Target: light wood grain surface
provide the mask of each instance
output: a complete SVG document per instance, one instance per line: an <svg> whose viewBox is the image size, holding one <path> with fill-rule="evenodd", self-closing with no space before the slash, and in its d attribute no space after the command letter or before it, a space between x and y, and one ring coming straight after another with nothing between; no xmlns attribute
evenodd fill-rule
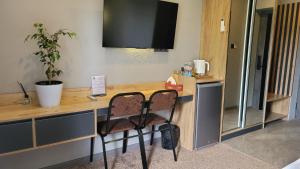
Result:
<svg viewBox="0 0 300 169"><path fill-rule="evenodd" d="M274 1L272 0L258 0L256 5L256 9L267 9L274 8Z"/></svg>
<svg viewBox="0 0 300 169"><path fill-rule="evenodd" d="M294 78L295 66L295 59L297 55L298 46L299 42L300 26L300 3L295 3L296 1L292 3L276 5L279 10L274 11L273 17L277 19L275 20L276 24L275 27L276 31L275 36L271 53L272 53L271 57L272 61L271 60L269 87L268 92L270 92L279 95L287 96L291 96Z"/></svg>
<svg viewBox="0 0 300 169"><path fill-rule="evenodd" d="M107 108L110 100L116 93L131 92L141 92L146 96L147 100L154 91L166 89L164 87L164 82L156 82L152 83L134 84L125 85L107 86L107 95L103 97L97 97L97 101L93 101L88 98L90 94L90 89L86 88L64 89L62 97L61 105L53 108L43 108L39 106L36 98L35 93L30 93L34 102L30 105L23 105L20 103L23 97L23 93L4 94L0 94L0 122L8 122L27 119L32 119L33 121L37 118L41 117L59 115L89 110L94 110L98 109ZM194 138L194 132L195 100L193 97L191 101L178 104L173 122L179 126L181 130L180 145L186 149L193 150ZM179 97L186 97L194 96L197 82L198 83L204 83L221 82L223 81L212 77L193 78L191 77L181 77L184 88L183 92L179 92ZM39 148L34 141L34 147L29 149L1 154L0 156L7 155ZM78 138L73 140L66 140L69 142L94 137L96 134L95 135L82 138ZM35 140L35 131L32 139ZM66 142L52 144L54 145L64 143ZM33 132L35 130L33 126Z"/></svg>
<svg viewBox="0 0 300 169"><path fill-rule="evenodd" d="M147 98L155 91L164 89L164 82L159 82L157 83L151 83L143 84L111 86L107 88L107 95L103 97L96 97L98 101L93 101L87 97L91 94L91 93L89 88L68 89L64 89L60 106L55 107L51 108L43 108L39 106L35 93L31 93L32 99L32 104L28 105L23 105L19 102L22 100L22 94L4 94L0 95L0 122L12 121L19 120L50 116L82 111L100 109L108 107L109 102L112 97L118 93L131 92L138 91L144 93ZM186 91L180 92L180 96L193 95Z"/></svg>
<svg viewBox="0 0 300 169"><path fill-rule="evenodd" d="M279 101L274 102L269 106L271 106L270 108L270 112L275 113L281 114L287 116L289 111L289 108L291 107L289 107L291 99L292 98L288 97L286 98L285 98Z"/></svg>
<svg viewBox="0 0 300 169"><path fill-rule="evenodd" d="M226 69L227 58L228 42L229 31L230 17L231 0L204 0L202 7L202 20L201 35L200 58L207 60L210 64L210 71L208 74L221 79L225 79ZM224 20L225 26L225 31L221 33L220 28L221 20Z"/></svg>
<svg viewBox="0 0 300 169"><path fill-rule="evenodd" d="M64 89L62 96L61 105L56 107L50 108L43 108L39 106L35 93L30 93L32 100L32 104L26 105L21 104L23 93L4 94L0 94L0 122L6 122L20 120L51 116L64 114L83 111L107 108L110 100L114 95L118 93L129 92L142 92L146 96L147 100L153 92L159 90L164 90L164 82L152 82L154 83L133 84L123 85L107 86L107 95L103 97L97 97L97 101L93 101L88 98L90 94L90 89L86 88ZM178 93L180 97L187 96L191 96L195 94L189 89L184 87L183 91ZM212 78L206 78L204 79L198 79L196 83L204 83L215 82L219 80Z"/></svg>
<svg viewBox="0 0 300 169"><path fill-rule="evenodd" d="M178 104L175 110L173 121L176 125L180 127L180 145L185 148L192 151L194 147L194 143L195 123L195 97L193 97L192 101L188 102L184 104ZM190 90L194 94L196 94L196 79L194 78L185 77L183 81L184 82L184 86Z"/></svg>
<svg viewBox="0 0 300 169"><path fill-rule="evenodd" d="M273 102L282 100L291 97L289 96L277 95L273 93L268 93L267 98L267 102Z"/></svg>
<svg viewBox="0 0 300 169"><path fill-rule="evenodd" d="M269 51L269 58L268 65L266 86L265 97L267 100L267 104L264 109L264 118L263 123L268 122L272 120L276 120L278 117L283 118L288 115L290 103L290 98L292 91L294 78L295 64L295 60L297 53L299 40L300 28L299 30L300 20L300 6L299 2L293 1L288 2L290 3L281 3L277 1L274 1L275 5L273 16L272 33L274 29L275 35L271 33L271 39L270 43L273 44ZM267 118L269 113L281 114L281 116L276 116L276 119L271 118Z"/></svg>

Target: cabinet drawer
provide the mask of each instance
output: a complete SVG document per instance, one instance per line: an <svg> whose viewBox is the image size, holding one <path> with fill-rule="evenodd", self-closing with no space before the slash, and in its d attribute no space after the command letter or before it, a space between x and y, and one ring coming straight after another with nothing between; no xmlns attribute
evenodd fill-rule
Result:
<svg viewBox="0 0 300 169"><path fill-rule="evenodd" d="M88 111L86 112L74 113L74 114L59 116L54 117L40 118L36 120L36 130L37 146L40 146L54 143L73 139L86 136L93 135L95 134L95 127L94 112Z"/></svg>
<svg viewBox="0 0 300 169"><path fill-rule="evenodd" d="M0 123L0 154L30 148L34 147L33 146L32 126L32 120L27 120L29 121L22 121L10 123Z"/></svg>

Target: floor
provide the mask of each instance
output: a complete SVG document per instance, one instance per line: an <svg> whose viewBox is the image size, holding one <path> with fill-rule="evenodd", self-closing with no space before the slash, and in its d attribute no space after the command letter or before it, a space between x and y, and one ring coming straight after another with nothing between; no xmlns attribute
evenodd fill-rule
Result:
<svg viewBox="0 0 300 169"><path fill-rule="evenodd" d="M155 147L151 147L148 146L146 150L149 167L149 169L220 169L277 169L270 165L260 160L253 158L238 151L225 144L220 144L204 149L200 151L194 151L192 152L187 150L181 149L178 155L178 161L174 163L172 151L163 150L158 143ZM138 147L134 148L136 149L131 148L126 154L115 156L109 156L108 169L141 169L142 167ZM65 169L100 169L104 168L103 160L98 160L93 163L69 168ZM234 159L238 162L233 162Z"/></svg>
<svg viewBox="0 0 300 169"><path fill-rule="evenodd" d="M277 122L267 126L267 128L260 130L238 137L229 140L219 144L193 152L183 149L178 149L178 162L173 161L172 151L163 150L158 141L153 147L147 146L146 148L147 158L149 162L149 168L156 169L279 169L300 158L300 121L291 121L289 122ZM136 169L141 168L140 156L138 147L130 147L126 154L113 155L109 154L109 168L116 169ZM95 160L94 163L68 168L66 169L94 169L103 168L103 160Z"/></svg>
<svg viewBox="0 0 300 169"><path fill-rule="evenodd" d="M235 129L239 128L238 127L238 121L239 115L238 108L229 108L231 109L227 109L224 111L223 124L223 131L227 131ZM246 120L246 126L252 126L256 124L261 123L263 119L263 112L250 107L248 109L247 107Z"/></svg>
<svg viewBox="0 0 300 169"><path fill-rule="evenodd" d="M281 168L296 160L300 158L300 121L296 120L295 121L283 122L277 122L270 125L265 128L265 129L250 133L249 134L234 138L223 143L241 152L249 155L255 158L263 161L277 168Z"/></svg>

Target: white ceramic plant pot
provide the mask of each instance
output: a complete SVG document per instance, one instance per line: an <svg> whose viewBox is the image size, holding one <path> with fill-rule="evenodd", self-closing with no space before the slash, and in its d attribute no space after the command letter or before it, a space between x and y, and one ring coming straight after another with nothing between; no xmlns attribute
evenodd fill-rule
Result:
<svg viewBox="0 0 300 169"><path fill-rule="evenodd" d="M39 104L43 107L50 108L50 107L54 107L60 105L61 98L63 86L63 83L60 81L51 81L51 83L49 86L49 81L40 81L42 82L38 82L35 84L37 95L39 100Z"/></svg>

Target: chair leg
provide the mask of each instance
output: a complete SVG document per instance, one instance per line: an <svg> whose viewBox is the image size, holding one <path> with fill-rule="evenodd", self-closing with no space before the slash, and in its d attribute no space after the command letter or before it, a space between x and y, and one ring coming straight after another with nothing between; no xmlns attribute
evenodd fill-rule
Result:
<svg viewBox="0 0 300 169"><path fill-rule="evenodd" d="M172 149L173 151L174 161L177 161L177 158L175 148L176 148L173 141L174 140L172 139L176 137L172 134L175 132L172 132L171 124L169 124L169 129L171 140Z"/></svg>
<svg viewBox="0 0 300 169"><path fill-rule="evenodd" d="M154 137L155 125L152 125L152 130L150 142L150 145L154 145L153 144Z"/></svg>
<svg viewBox="0 0 300 169"><path fill-rule="evenodd" d="M144 142L142 130L140 129L137 130L138 134L140 147L141 158L142 158L143 169L148 169L148 167L146 157Z"/></svg>
<svg viewBox="0 0 300 169"><path fill-rule="evenodd" d="M106 152L105 141L103 136L101 136L102 142L103 153L104 161L105 169L108 169L107 161Z"/></svg>
<svg viewBox="0 0 300 169"><path fill-rule="evenodd" d="M126 131L124 131L123 138L124 138L123 143L123 148L122 152L125 153L126 153L127 149L128 139L127 140L128 134L128 130Z"/></svg>
<svg viewBox="0 0 300 169"><path fill-rule="evenodd" d="M95 138L93 137L91 138L90 151L90 162L93 162L94 150L94 142Z"/></svg>

